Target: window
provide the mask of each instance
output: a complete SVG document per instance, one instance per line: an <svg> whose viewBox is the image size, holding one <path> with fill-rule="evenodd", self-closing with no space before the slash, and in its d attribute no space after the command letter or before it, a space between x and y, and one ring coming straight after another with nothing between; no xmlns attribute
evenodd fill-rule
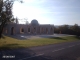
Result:
<svg viewBox="0 0 80 60"><path fill-rule="evenodd" d="M24 32L24 29L22 28L21 32Z"/></svg>
<svg viewBox="0 0 80 60"><path fill-rule="evenodd" d="M24 30L21 26L20 31L20 33L24 33Z"/></svg>
<svg viewBox="0 0 80 60"><path fill-rule="evenodd" d="M46 33L48 33L48 29L46 27Z"/></svg>
<svg viewBox="0 0 80 60"><path fill-rule="evenodd" d="M14 33L14 27L12 27L11 30L11 35L15 34Z"/></svg>
<svg viewBox="0 0 80 60"><path fill-rule="evenodd" d="M30 28L28 28L28 32L30 32Z"/></svg>

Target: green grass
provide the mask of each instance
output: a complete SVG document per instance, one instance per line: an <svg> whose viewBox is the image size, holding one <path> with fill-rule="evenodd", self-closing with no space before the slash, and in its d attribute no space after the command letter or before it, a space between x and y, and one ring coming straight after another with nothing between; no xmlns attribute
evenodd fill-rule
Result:
<svg viewBox="0 0 80 60"><path fill-rule="evenodd" d="M9 37L6 36L4 39L0 39L0 49L7 49L20 48L32 47L36 46L40 46L52 44L58 43L69 42L76 41L80 40L80 38L76 37L77 36L70 36L62 37L58 37L52 38L54 37L50 38L46 38L34 39L26 40L28 39L24 40L19 40Z"/></svg>

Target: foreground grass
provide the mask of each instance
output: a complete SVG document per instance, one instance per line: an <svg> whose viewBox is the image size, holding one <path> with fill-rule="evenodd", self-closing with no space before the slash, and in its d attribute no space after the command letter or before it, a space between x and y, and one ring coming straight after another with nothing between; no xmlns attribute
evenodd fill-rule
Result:
<svg viewBox="0 0 80 60"><path fill-rule="evenodd" d="M58 37L52 38L54 37L50 38L43 38L37 39L23 40L19 40L9 37L5 37L5 39L0 39L0 49L8 49L19 48L30 47L37 46L41 46L51 44L60 43L67 42L78 41L80 38L79 38L75 36L68 36L64 37Z"/></svg>

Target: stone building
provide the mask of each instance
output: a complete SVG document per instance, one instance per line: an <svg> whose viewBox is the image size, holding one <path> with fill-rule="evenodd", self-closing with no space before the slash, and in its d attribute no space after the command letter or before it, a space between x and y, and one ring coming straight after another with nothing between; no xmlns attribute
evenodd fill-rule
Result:
<svg viewBox="0 0 80 60"><path fill-rule="evenodd" d="M54 25L46 24L39 24L37 20L35 19L33 19L30 24L18 24L18 20L17 23L10 23L3 29L3 33L6 34L12 35L19 34L30 34L28 35L32 34L30 35L35 34L39 34L37 35L42 34L54 34Z"/></svg>

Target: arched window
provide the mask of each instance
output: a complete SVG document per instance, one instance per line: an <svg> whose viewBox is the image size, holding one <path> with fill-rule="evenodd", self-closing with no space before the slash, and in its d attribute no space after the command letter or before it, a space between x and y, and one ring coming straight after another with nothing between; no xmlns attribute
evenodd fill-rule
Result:
<svg viewBox="0 0 80 60"><path fill-rule="evenodd" d="M12 27L11 30L11 35L15 34L14 33L14 27Z"/></svg>
<svg viewBox="0 0 80 60"><path fill-rule="evenodd" d="M35 26L34 29L35 30L36 30Z"/></svg>
<svg viewBox="0 0 80 60"><path fill-rule="evenodd" d="M24 33L24 30L21 26L20 31L20 33Z"/></svg>
<svg viewBox="0 0 80 60"><path fill-rule="evenodd" d="M22 27L21 32L24 32L24 29Z"/></svg>
<svg viewBox="0 0 80 60"><path fill-rule="evenodd" d="M50 31L50 33L53 33L53 28L51 28Z"/></svg>
<svg viewBox="0 0 80 60"><path fill-rule="evenodd" d="M6 33L7 35L7 27L5 31Z"/></svg>
<svg viewBox="0 0 80 60"><path fill-rule="evenodd" d="M46 28L46 33L48 33L48 28Z"/></svg>
<svg viewBox="0 0 80 60"><path fill-rule="evenodd" d="M36 28L34 26L34 32L36 32Z"/></svg>
<svg viewBox="0 0 80 60"><path fill-rule="evenodd" d="M28 32L30 32L30 28L28 28Z"/></svg>
<svg viewBox="0 0 80 60"><path fill-rule="evenodd" d="M42 28L41 30L43 34L44 30L44 29Z"/></svg>

